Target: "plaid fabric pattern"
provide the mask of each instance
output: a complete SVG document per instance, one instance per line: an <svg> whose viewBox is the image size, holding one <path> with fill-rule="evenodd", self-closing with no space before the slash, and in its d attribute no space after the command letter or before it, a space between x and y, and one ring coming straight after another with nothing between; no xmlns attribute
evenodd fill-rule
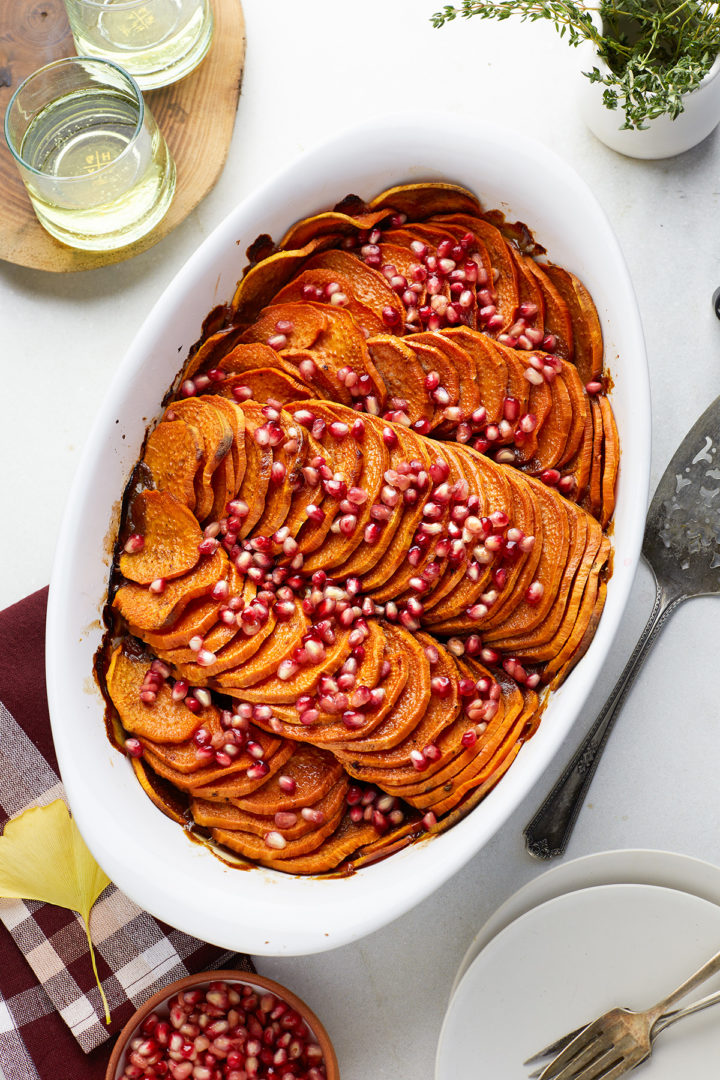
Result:
<svg viewBox="0 0 720 1080"><path fill-rule="evenodd" d="M94 979L84 926L76 913L36 902L0 899L0 983L0 1080L100 1080L110 1052L108 1040L118 1032L136 1008L166 984L202 969L226 967L254 970L248 957L224 952L165 925L141 910L113 885L109 885L97 901L91 913L91 929L99 973L111 1012L112 1024L106 1027L101 1000ZM39 730L36 711L25 729L0 702L0 826L30 806L44 805L63 796L48 729ZM5 616L33 602L37 617L44 621L45 590L0 615L0 655L3 647ZM0 694L12 701L16 716L24 722L10 686L7 695L0 666ZM44 657L34 654L33 679L44 681ZM44 724L49 724L43 694Z"/></svg>

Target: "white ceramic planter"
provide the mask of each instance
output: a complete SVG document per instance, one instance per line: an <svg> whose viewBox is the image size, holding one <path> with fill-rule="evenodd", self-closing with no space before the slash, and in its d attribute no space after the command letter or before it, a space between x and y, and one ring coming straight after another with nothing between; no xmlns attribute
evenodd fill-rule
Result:
<svg viewBox="0 0 720 1080"><path fill-rule="evenodd" d="M595 136L612 149L627 156L644 159L656 159L674 156L691 148L707 137L720 122L720 55L697 89L683 97L684 111L674 120L664 115L653 120L642 130L622 129L623 113L620 107L614 110L608 109L603 102L604 86L600 83L592 83L583 74L579 75L578 105L585 123ZM577 50L580 73L590 71L596 66L604 77L610 69L598 55L590 42L584 42Z"/></svg>

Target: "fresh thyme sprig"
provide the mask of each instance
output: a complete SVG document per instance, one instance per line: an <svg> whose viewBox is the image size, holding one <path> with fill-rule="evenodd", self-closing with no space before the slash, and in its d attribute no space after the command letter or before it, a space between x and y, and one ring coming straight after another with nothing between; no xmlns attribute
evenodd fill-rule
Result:
<svg viewBox="0 0 720 1080"><path fill-rule="evenodd" d="M522 21L549 20L572 47L589 40L610 70L604 75L597 66L584 74L590 81L604 86L603 101L608 109L622 109L624 116L623 128L646 128L648 121L662 115L675 119L683 110L682 96L695 89L711 68L720 51L720 12L717 4L702 0L601 0L593 8L570 0L464 0L459 6L447 5L432 17L433 26L440 27L458 18L492 18L502 21L516 15ZM602 22L602 33L595 24L590 12L596 12Z"/></svg>

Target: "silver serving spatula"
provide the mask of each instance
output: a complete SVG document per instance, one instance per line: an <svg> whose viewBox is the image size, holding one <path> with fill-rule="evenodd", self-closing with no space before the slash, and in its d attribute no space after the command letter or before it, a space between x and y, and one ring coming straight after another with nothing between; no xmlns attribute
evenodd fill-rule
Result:
<svg viewBox="0 0 720 1080"><path fill-rule="evenodd" d="M720 593L720 396L706 410L681 443L661 479L650 506L646 523L642 552L655 577L656 597L652 613L630 658L596 721L558 782L525 830L526 845L530 854L542 859L550 859L564 852L614 721L638 672L668 617L683 600L703 595Z"/></svg>

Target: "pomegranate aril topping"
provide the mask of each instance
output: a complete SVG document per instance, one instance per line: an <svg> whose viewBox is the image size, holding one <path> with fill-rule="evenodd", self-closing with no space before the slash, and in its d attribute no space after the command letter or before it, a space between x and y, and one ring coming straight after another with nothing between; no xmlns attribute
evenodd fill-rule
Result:
<svg viewBox="0 0 720 1080"><path fill-rule="evenodd" d="M139 552L144 548L145 542L144 536L134 533L129 536L124 545L123 551L130 554Z"/></svg>

